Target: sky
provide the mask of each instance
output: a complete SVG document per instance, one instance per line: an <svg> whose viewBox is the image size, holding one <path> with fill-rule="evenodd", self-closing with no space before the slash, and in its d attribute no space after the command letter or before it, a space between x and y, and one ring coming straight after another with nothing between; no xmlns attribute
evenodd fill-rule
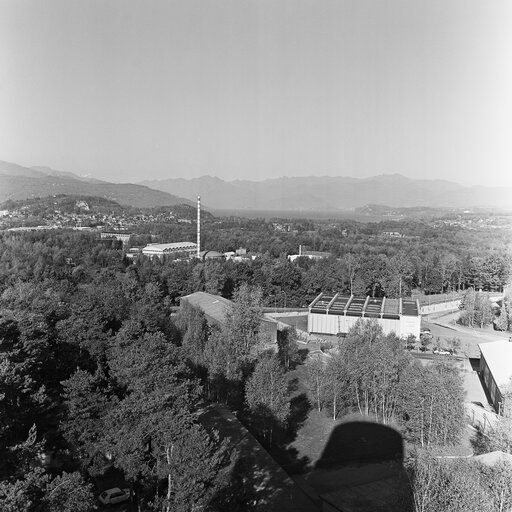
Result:
<svg viewBox="0 0 512 512"><path fill-rule="evenodd" d="M446 179L469 185L512 186L512 2L506 0L239 0L0 0L0 159L28 166L41 165L118 182L214 175L226 180L318 175L364 177L397 172L411 178Z"/></svg>

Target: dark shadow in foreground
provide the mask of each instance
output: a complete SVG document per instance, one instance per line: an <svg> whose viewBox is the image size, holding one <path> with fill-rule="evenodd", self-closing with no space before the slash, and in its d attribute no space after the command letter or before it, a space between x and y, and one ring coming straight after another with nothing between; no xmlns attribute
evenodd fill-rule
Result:
<svg viewBox="0 0 512 512"><path fill-rule="evenodd" d="M413 510L409 483L403 463L404 449L402 436L397 430L381 424L363 420L339 424L333 430L314 469L306 478L308 483L320 497L323 509L334 511L352 510L356 511L401 512L409 512Z"/></svg>
<svg viewBox="0 0 512 512"><path fill-rule="evenodd" d="M403 462L403 442L401 434L394 429L377 423L361 421L340 424L334 428L320 458L316 464L316 468L327 468L342 464L357 462L369 462L394 461Z"/></svg>

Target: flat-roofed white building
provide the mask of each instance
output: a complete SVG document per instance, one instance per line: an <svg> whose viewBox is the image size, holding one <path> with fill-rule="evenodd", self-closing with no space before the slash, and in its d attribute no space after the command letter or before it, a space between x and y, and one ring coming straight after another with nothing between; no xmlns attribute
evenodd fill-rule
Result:
<svg viewBox="0 0 512 512"><path fill-rule="evenodd" d="M512 378L512 342L504 340L498 340L498 341L479 344L480 354L480 371L483 382L496 412L502 414L506 392Z"/></svg>
<svg viewBox="0 0 512 512"><path fill-rule="evenodd" d="M348 296L344 296L338 293L334 294L320 293L309 306L308 321L308 332L319 334L334 334L347 333L359 319L375 319L382 328L384 333L388 334L392 332L401 337L413 336L419 339L421 320L418 301L410 298L402 298L396 299Z"/></svg>
<svg viewBox="0 0 512 512"><path fill-rule="evenodd" d="M154 244L150 244L146 246L142 249L142 254L151 258L156 257L163 258L166 256L182 254L186 254L189 256L196 254L197 250L197 244L192 242L174 242L176 243Z"/></svg>

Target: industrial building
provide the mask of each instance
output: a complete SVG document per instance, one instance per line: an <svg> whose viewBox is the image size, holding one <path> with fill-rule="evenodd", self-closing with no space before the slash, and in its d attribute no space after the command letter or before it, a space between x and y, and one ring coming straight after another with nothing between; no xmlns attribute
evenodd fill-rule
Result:
<svg viewBox="0 0 512 512"><path fill-rule="evenodd" d="M186 254L190 256L194 255L197 251L197 244L190 242L175 242L177 243L154 244L150 244L146 246L142 249L142 254L151 258L156 257L162 258L165 256L181 254Z"/></svg>
<svg viewBox="0 0 512 512"><path fill-rule="evenodd" d="M359 319L375 319L386 335L392 332L401 337L412 335L419 339L421 321L419 305L417 300L406 298L395 299L348 296L343 296L338 293L334 294L320 293L309 306L308 321L308 332L318 334L329 334L334 335L347 333Z"/></svg>
<svg viewBox="0 0 512 512"><path fill-rule="evenodd" d="M319 251L312 251L303 249L300 244L298 254L289 255L288 258L289 261L294 262L298 258L304 257L312 260L316 260L325 259L330 257L333 255L329 252Z"/></svg>
<svg viewBox="0 0 512 512"><path fill-rule="evenodd" d="M224 297L203 292L196 292L180 298L180 305L187 303L202 310L207 320L211 324L215 324L221 327L225 324L227 314L233 306L232 302ZM278 322L273 319L262 316L259 328L261 332L267 335L271 343L277 343L277 338Z"/></svg>
<svg viewBox="0 0 512 512"><path fill-rule="evenodd" d="M200 251L199 256L199 258L203 261L215 259L216 260L224 260L226 259L224 254L213 250L203 250L205 251Z"/></svg>
<svg viewBox="0 0 512 512"><path fill-rule="evenodd" d="M479 344L480 354L480 374L488 395L493 406L498 414L503 414L503 410L506 392L511 383L512 375L512 342L504 340ZM512 392L509 388L508 392Z"/></svg>

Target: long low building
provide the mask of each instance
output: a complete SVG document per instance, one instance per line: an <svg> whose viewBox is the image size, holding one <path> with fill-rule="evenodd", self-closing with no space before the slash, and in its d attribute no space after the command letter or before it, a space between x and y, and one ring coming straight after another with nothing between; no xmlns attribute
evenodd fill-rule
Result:
<svg viewBox="0 0 512 512"><path fill-rule="evenodd" d="M208 322L222 327L226 321L226 316L233 306L233 302L221 296L211 294L204 292L196 292L180 298L180 305L187 303L202 310ZM277 343L278 322L274 319L262 316L259 327L261 332L267 336L271 343Z"/></svg>
<svg viewBox="0 0 512 512"><path fill-rule="evenodd" d="M190 256L196 254L197 250L197 245L192 242L178 242L174 243L170 243L160 244L161 243L150 244L146 246L142 249L142 254L151 258L156 257L162 258L171 255L186 254Z"/></svg>
<svg viewBox="0 0 512 512"><path fill-rule="evenodd" d="M376 319L386 335L392 332L403 338L412 335L419 339L421 321L419 304L417 300L406 298L395 299L348 296L333 294L320 293L309 306L308 321L308 333L336 335L348 333L358 319Z"/></svg>

